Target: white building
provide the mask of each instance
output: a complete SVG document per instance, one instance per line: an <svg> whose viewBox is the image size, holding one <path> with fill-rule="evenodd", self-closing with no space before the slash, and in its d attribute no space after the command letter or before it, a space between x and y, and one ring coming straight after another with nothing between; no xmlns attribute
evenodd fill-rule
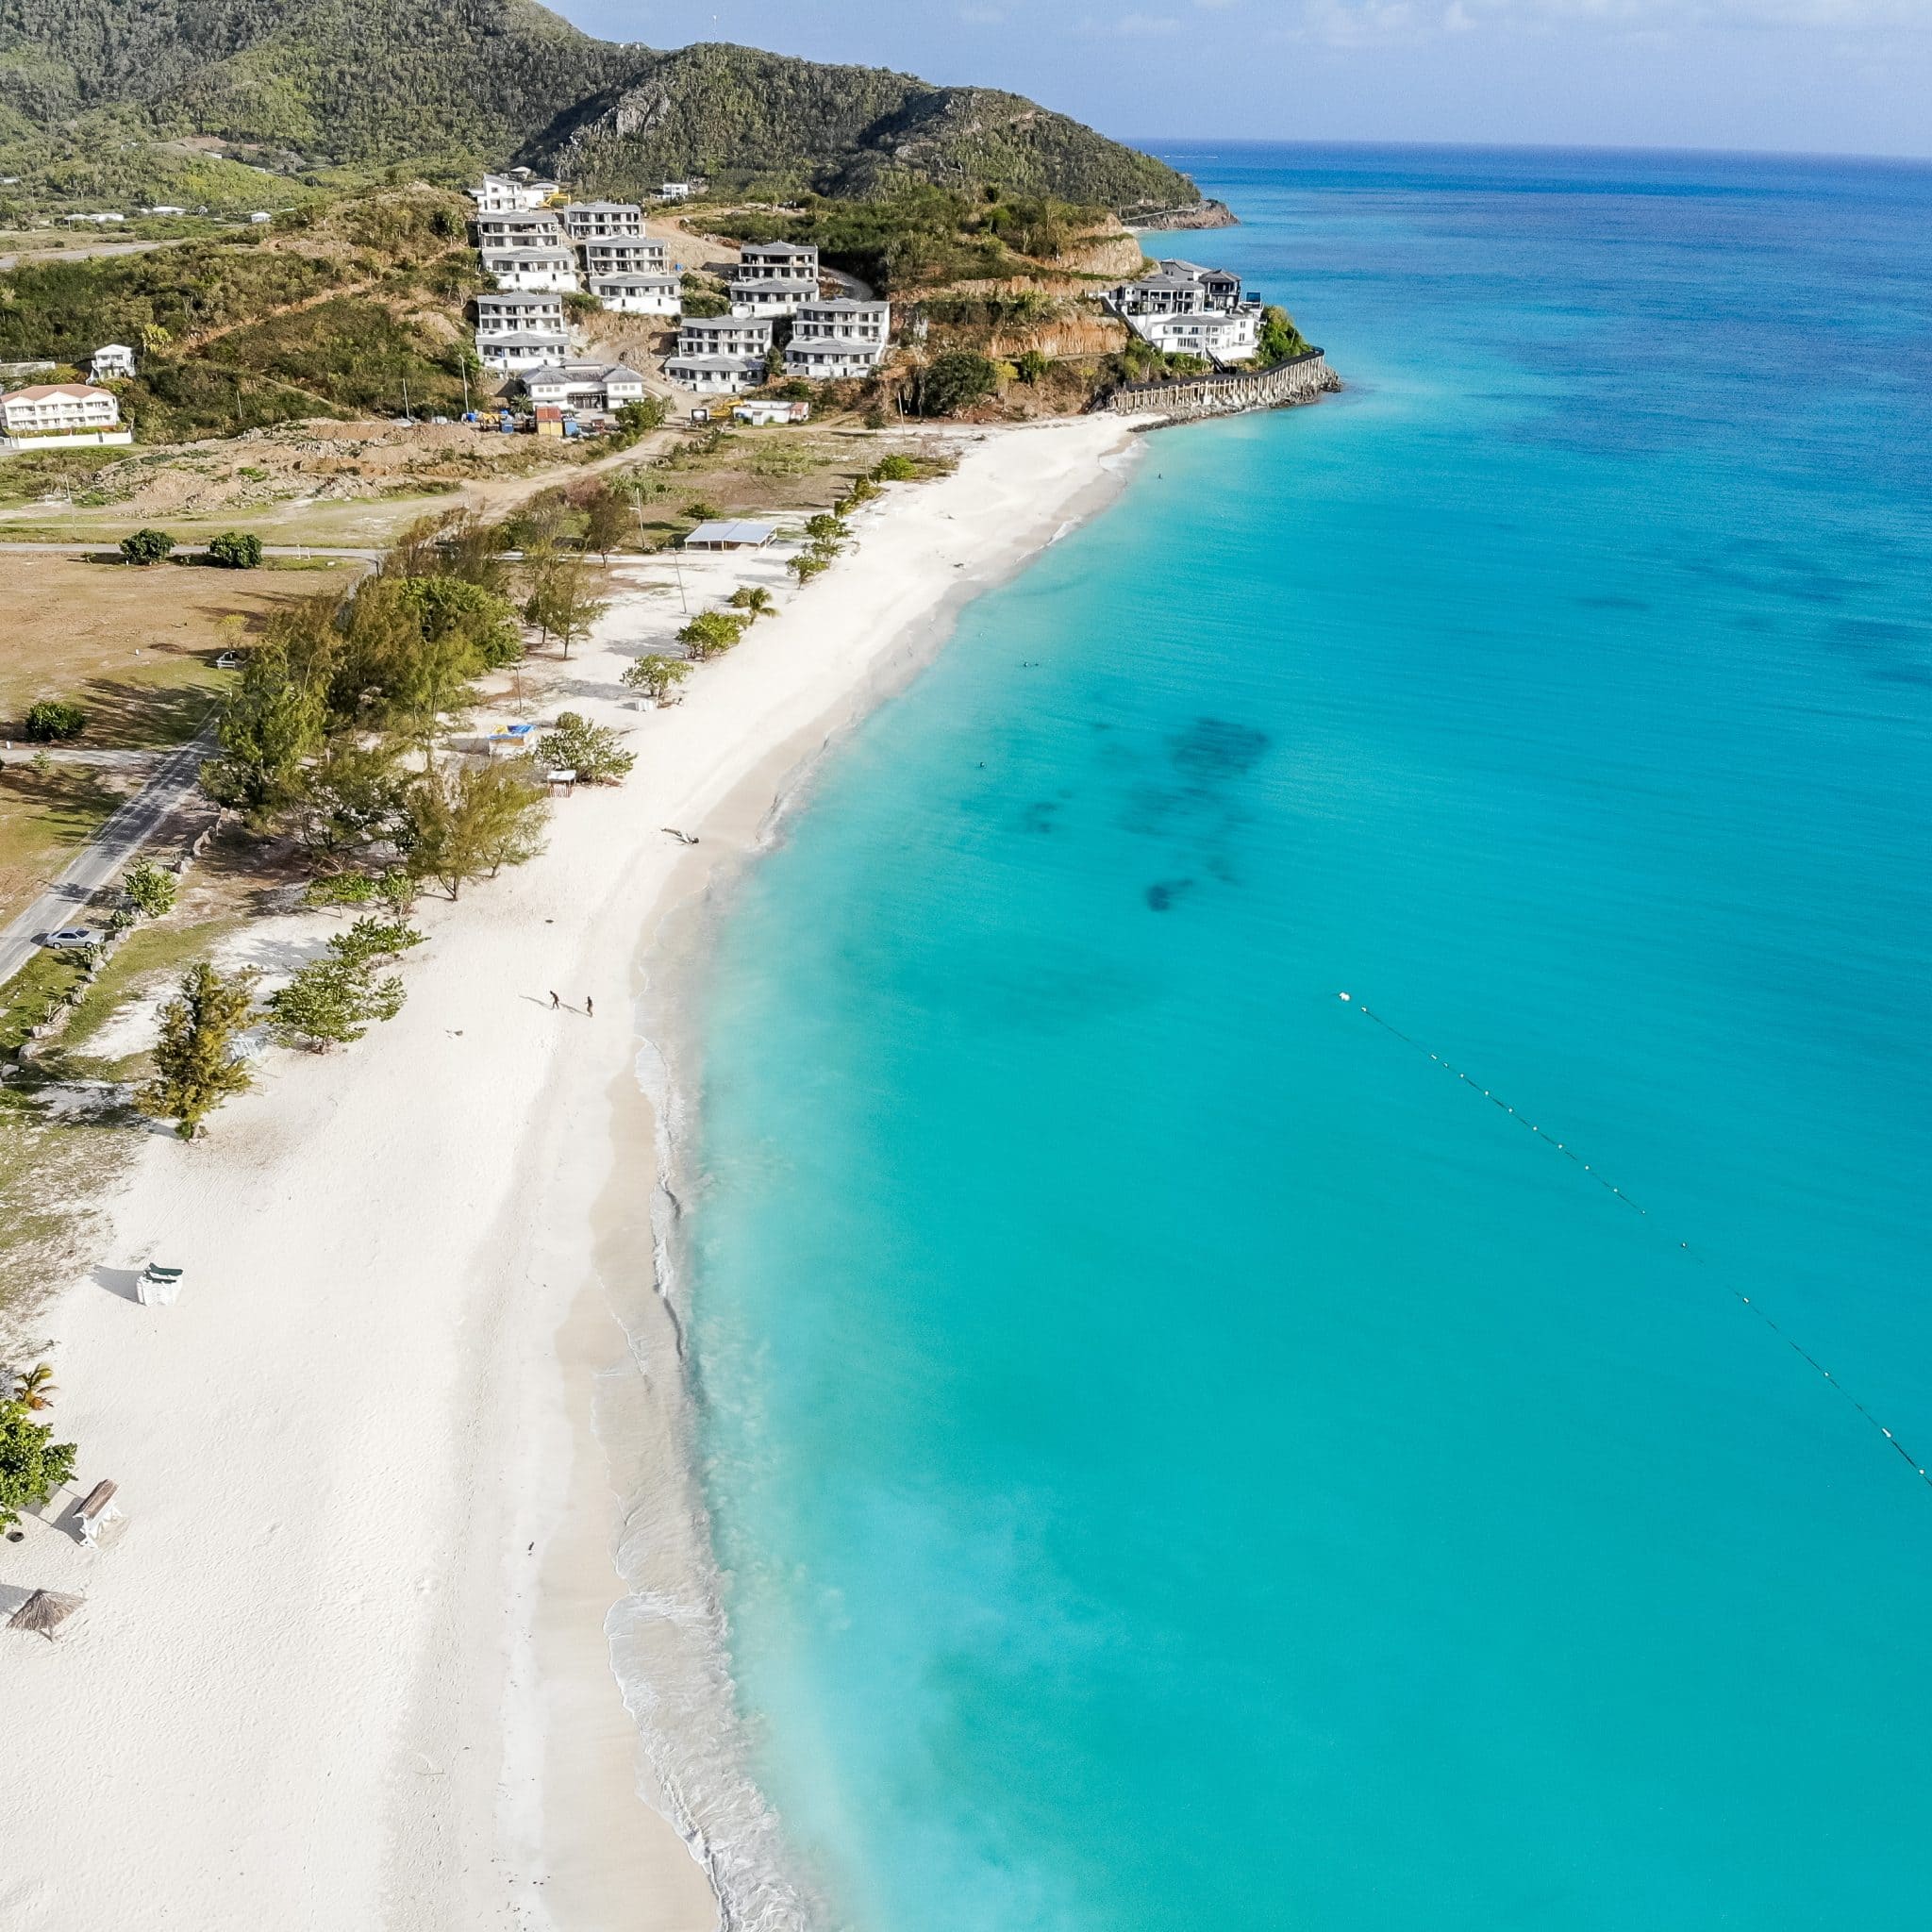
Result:
<svg viewBox="0 0 1932 1932"><path fill-rule="evenodd" d="M482 269L495 280L499 291L555 290L562 292L579 289L575 254L564 247L486 247L482 253Z"/></svg>
<svg viewBox="0 0 1932 1932"><path fill-rule="evenodd" d="M663 275L669 273L668 244L665 241L636 236L604 238L587 241L582 244L586 272L591 276L630 275Z"/></svg>
<svg viewBox="0 0 1932 1932"><path fill-rule="evenodd" d="M735 284L762 280L794 281L808 279L816 282L820 273L819 251L815 245L781 242L744 243L739 260L730 270L729 279Z"/></svg>
<svg viewBox="0 0 1932 1932"><path fill-rule="evenodd" d="M666 360L665 371L671 380L701 392L738 393L763 381L766 359L774 343L771 321L732 316L702 318L687 317L682 321L676 352Z"/></svg>
<svg viewBox="0 0 1932 1932"><path fill-rule="evenodd" d="M1225 362L1249 360L1257 353L1261 313L1260 304L1243 304L1231 310L1129 317L1130 325L1147 341L1167 353L1191 354Z"/></svg>
<svg viewBox="0 0 1932 1932"><path fill-rule="evenodd" d="M480 212L475 220L479 247L486 251L495 248L562 247L566 239L561 223L553 209Z"/></svg>
<svg viewBox="0 0 1932 1932"><path fill-rule="evenodd" d="M0 430L9 441L29 441L36 448L72 443L129 442L132 435L119 425L118 402L108 391L79 383L31 386L0 395Z"/></svg>
<svg viewBox="0 0 1932 1932"><path fill-rule="evenodd" d="M518 168L500 175L485 174L480 187L471 191L480 215L536 209L558 192L558 183L534 176L528 169Z"/></svg>
<svg viewBox="0 0 1932 1932"><path fill-rule="evenodd" d="M815 300L820 292L816 277L793 279L761 279L731 282L728 291L732 315L742 317L774 317L793 315L805 304Z"/></svg>
<svg viewBox="0 0 1932 1932"><path fill-rule="evenodd" d="M785 350L785 374L814 380L829 380L868 376L877 368L882 353L877 344L850 339L820 338L791 341Z"/></svg>
<svg viewBox="0 0 1932 1932"><path fill-rule="evenodd" d="M560 211L565 231L574 241L582 242L618 237L643 237L644 220L641 206L600 201L585 203L568 202Z"/></svg>
<svg viewBox="0 0 1932 1932"><path fill-rule="evenodd" d="M883 353L891 331L891 309L889 302L841 298L815 300L800 307L793 323L793 340L834 339L868 342Z"/></svg>
<svg viewBox="0 0 1932 1932"><path fill-rule="evenodd" d="M534 406L562 408L577 413L608 414L629 402L641 400L647 392L643 375L626 366L593 363L560 363L525 373L523 384Z"/></svg>
<svg viewBox="0 0 1932 1932"><path fill-rule="evenodd" d="M688 181L665 181L660 186L658 198L667 202L682 201L690 198L694 191L694 184Z"/></svg>
<svg viewBox="0 0 1932 1932"><path fill-rule="evenodd" d="M682 297L682 278L676 275L591 275L591 291L606 309L623 312L675 316L680 311Z"/></svg>
<svg viewBox="0 0 1932 1932"><path fill-rule="evenodd" d="M563 337L567 332L562 294L554 291L527 291L478 294L476 298L476 334L479 341L487 337L519 333L538 333Z"/></svg>
<svg viewBox="0 0 1932 1932"><path fill-rule="evenodd" d="M121 344L109 344L97 348L93 353L90 367L90 379L96 383L108 379L132 379L136 375L135 355L132 347Z"/></svg>
<svg viewBox="0 0 1932 1932"><path fill-rule="evenodd" d="M1110 304L1124 315L1197 313L1231 310L1241 303L1241 277L1228 271L1208 269L1179 259L1163 259L1157 264L1155 273L1108 291Z"/></svg>
<svg viewBox="0 0 1932 1932"><path fill-rule="evenodd" d="M487 336L478 334L475 345L478 358L485 367L508 375L549 369L563 362L568 354L569 343L564 334L535 331L510 331Z"/></svg>
<svg viewBox="0 0 1932 1932"><path fill-rule="evenodd" d="M811 404L800 400L751 399L733 406L731 413L734 420L752 425L767 426L783 424L804 423L810 419Z"/></svg>

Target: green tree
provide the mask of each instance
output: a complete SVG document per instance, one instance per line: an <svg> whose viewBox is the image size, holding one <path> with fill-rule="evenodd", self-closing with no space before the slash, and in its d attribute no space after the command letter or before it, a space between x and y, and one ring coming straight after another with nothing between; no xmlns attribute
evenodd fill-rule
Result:
<svg viewBox="0 0 1932 1932"><path fill-rule="evenodd" d="M142 857L129 866L121 880L122 890L132 906L139 913L151 918L162 916L174 908L177 895L178 880L175 874L152 860Z"/></svg>
<svg viewBox="0 0 1932 1932"><path fill-rule="evenodd" d="M915 480L921 475L918 463L910 457L902 453L894 453L882 458L868 474L874 482L906 481Z"/></svg>
<svg viewBox="0 0 1932 1932"><path fill-rule="evenodd" d="M684 644L691 658L700 662L731 648L741 641L749 620L746 616L720 610L701 613L691 618L676 634L678 641Z"/></svg>
<svg viewBox="0 0 1932 1932"><path fill-rule="evenodd" d="M73 1479L78 1445L54 1442L52 1426L35 1422L26 1404L18 1400L0 1403L0 1531L16 1526L22 1511L42 1507L58 1489Z"/></svg>
<svg viewBox="0 0 1932 1932"><path fill-rule="evenodd" d="M1050 358L1036 349L1029 349L1023 352L1017 359L1015 367L1019 378L1030 386L1035 384L1049 372L1052 366Z"/></svg>
<svg viewBox="0 0 1932 1932"><path fill-rule="evenodd" d="M763 615L777 615L777 606L770 591L760 586L740 586L728 600L733 608L745 611L754 620Z"/></svg>
<svg viewBox="0 0 1932 1932"><path fill-rule="evenodd" d="M221 534L210 540L207 547L207 555L209 561L219 567L234 569L258 569L262 561L262 545L259 538L250 533L230 531Z"/></svg>
<svg viewBox="0 0 1932 1932"><path fill-rule="evenodd" d="M333 958L312 961L301 968L288 984L270 996L265 1005L274 1034L281 1043L319 1053L361 1038L370 1024L393 1018L406 1000L401 979L393 975L375 980L366 962Z"/></svg>
<svg viewBox="0 0 1932 1932"><path fill-rule="evenodd" d="M1257 359L1265 366L1274 366L1307 352L1309 346L1286 309L1278 306L1271 305L1264 308L1257 343Z"/></svg>
<svg viewBox="0 0 1932 1932"><path fill-rule="evenodd" d="M86 727L88 714L80 705L70 701L42 700L29 707L24 721L24 734L27 741L37 743L63 742L79 737Z"/></svg>
<svg viewBox="0 0 1932 1932"><path fill-rule="evenodd" d="M252 1012L254 974L246 973L225 976L204 960L188 969L176 995L160 1010L158 1041L154 1054L157 1077L137 1094L137 1105L152 1117L175 1119L179 1137L189 1141L201 1135L204 1117L229 1096L246 1090L253 1078L248 1063L235 1051L234 1037Z"/></svg>
<svg viewBox="0 0 1932 1932"><path fill-rule="evenodd" d="M718 507L707 499L699 497L689 500L683 508L681 515L697 523L717 519L721 513Z"/></svg>
<svg viewBox="0 0 1932 1932"><path fill-rule="evenodd" d="M403 841L409 823L404 796L408 781L397 766L398 749L392 741L379 740L367 745L345 734L326 742L319 757L301 770L283 816L283 826L315 859L333 863L367 853L372 847ZM370 897L377 891L376 881L359 874L349 875L364 879Z"/></svg>
<svg viewBox="0 0 1932 1932"><path fill-rule="evenodd" d="M951 416L993 394L998 383L996 366L987 358L966 348L942 351L915 374L911 401L916 414L927 417Z"/></svg>
<svg viewBox="0 0 1932 1932"><path fill-rule="evenodd" d="M399 588L400 598L414 608L425 641L439 645L458 638L473 655L475 670L497 669L513 662L524 651L514 608L499 590L453 573L407 578Z"/></svg>
<svg viewBox="0 0 1932 1932"><path fill-rule="evenodd" d="M600 484L579 505L586 516L582 541L584 548L598 553L608 564L609 554L620 545L632 527L631 513L623 494L607 484Z"/></svg>
<svg viewBox="0 0 1932 1932"><path fill-rule="evenodd" d="M798 579L802 586L830 567L829 558L814 551L791 558L786 566Z"/></svg>
<svg viewBox="0 0 1932 1932"><path fill-rule="evenodd" d="M495 875L503 865L524 863L541 851L548 804L545 792L520 768L527 761L518 760L425 772L411 786L408 799L413 834L408 864L417 876L436 880L455 901L463 884L479 877Z"/></svg>
<svg viewBox="0 0 1932 1932"><path fill-rule="evenodd" d="M618 425L616 441L619 447L628 446L641 440L642 436L662 425L666 415L666 404L661 397L651 396L622 404L614 414Z"/></svg>
<svg viewBox="0 0 1932 1932"><path fill-rule="evenodd" d="M426 935L402 919L386 920L375 915L364 915L326 942L334 959L346 966L359 968L392 959L425 942Z"/></svg>
<svg viewBox="0 0 1932 1932"><path fill-rule="evenodd" d="M175 540L166 532L149 527L138 530L121 540L119 547L124 558L132 564L146 567L161 561L170 556L175 547Z"/></svg>
<svg viewBox="0 0 1932 1932"><path fill-rule="evenodd" d="M269 823L296 798L302 787L304 761L321 746L327 718L326 684L314 660L272 627L269 641L250 654L225 701L216 732L222 755L202 764L202 788L217 802L242 811L258 824ZM324 620L332 633L332 612Z"/></svg>
<svg viewBox="0 0 1932 1932"><path fill-rule="evenodd" d="M811 517L805 525L806 533L817 546L837 545L849 537L849 527L842 518L835 514L822 512Z"/></svg>
<svg viewBox="0 0 1932 1932"><path fill-rule="evenodd" d="M541 740L541 754L551 768L574 770L579 780L593 784L615 784L625 778L635 766L636 755L623 748L619 733L609 727L596 725L576 712L560 712L555 728Z"/></svg>
<svg viewBox="0 0 1932 1932"><path fill-rule="evenodd" d="M525 608L525 618L537 625L545 639L557 638L567 659L573 643L586 640L608 605L593 597L583 579L581 555L566 560L560 559L540 578Z"/></svg>
<svg viewBox="0 0 1932 1932"><path fill-rule="evenodd" d="M691 675L693 666L689 660L650 654L635 659L625 670L621 680L625 687L642 691L659 705L675 701L673 693Z"/></svg>

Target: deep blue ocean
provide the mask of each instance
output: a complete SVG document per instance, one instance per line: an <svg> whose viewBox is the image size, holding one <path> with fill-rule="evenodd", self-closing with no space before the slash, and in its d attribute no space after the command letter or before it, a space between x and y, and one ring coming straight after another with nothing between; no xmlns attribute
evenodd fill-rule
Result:
<svg viewBox="0 0 1932 1932"><path fill-rule="evenodd" d="M1847 1398L1932 1457L1928 966L1932 966L1932 170L1895 165L1623 154L1163 146L1244 225L1154 244L1239 269L1325 346L1349 391L1315 408L1160 433L1121 502L967 611L942 658L844 745L729 914L708 995L693 1304L707 1473L758 1772L839 1924L864 1932L1628 1932L1646 1927L1919 1932L1932 1923L1932 1491Z"/></svg>

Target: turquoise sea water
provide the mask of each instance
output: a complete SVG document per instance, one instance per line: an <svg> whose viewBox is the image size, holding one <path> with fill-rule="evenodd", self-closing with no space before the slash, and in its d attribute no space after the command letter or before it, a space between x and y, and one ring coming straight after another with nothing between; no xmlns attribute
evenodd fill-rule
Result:
<svg viewBox="0 0 1932 1932"><path fill-rule="evenodd" d="M1932 1489L1730 1291L1737 1285L1923 1455L1932 1455L1925 782L1932 774L1932 173L1900 167L1650 157L1230 148L1169 151L1246 222L1174 246L1239 268L1292 308L1352 386L1320 408L1159 435L1123 501L967 613L942 659L844 748L729 919L709 995L693 1308L708 1481L758 1771L839 1923L867 1932L1445 1932L1445 1928L1924 1928L1932 1912ZM1592 1174L1336 998L1346 989L1581 1155Z"/></svg>

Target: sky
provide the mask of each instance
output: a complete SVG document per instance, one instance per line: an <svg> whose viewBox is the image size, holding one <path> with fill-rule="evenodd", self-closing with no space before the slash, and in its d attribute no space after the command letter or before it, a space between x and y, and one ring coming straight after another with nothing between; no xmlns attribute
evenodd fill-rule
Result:
<svg viewBox="0 0 1932 1932"><path fill-rule="evenodd" d="M709 13L654 0L549 0L591 33L662 47L720 39L817 58L894 67L938 82L1008 87L1127 140L1250 139L1689 147L1932 157L1932 0L697 0Z"/></svg>

